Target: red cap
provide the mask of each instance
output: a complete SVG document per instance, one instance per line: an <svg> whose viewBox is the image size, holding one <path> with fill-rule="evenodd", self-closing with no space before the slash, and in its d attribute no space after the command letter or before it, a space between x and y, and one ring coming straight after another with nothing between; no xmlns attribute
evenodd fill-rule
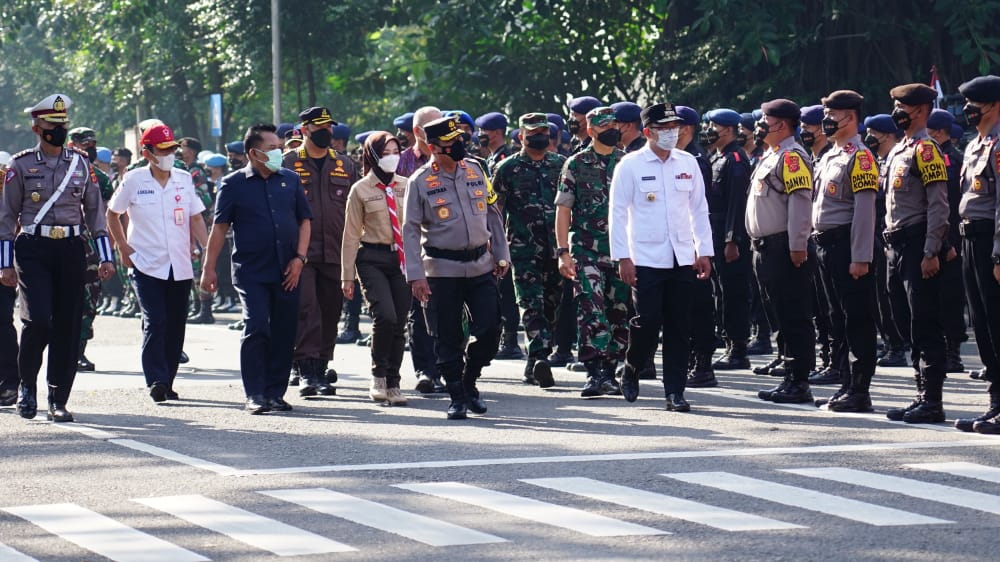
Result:
<svg viewBox="0 0 1000 562"><path fill-rule="evenodd" d="M158 149L166 149L180 146L178 142L174 140L174 136L170 128L163 124L159 124L149 128L142 135L140 142L141 146L152 146Z"/></svg>

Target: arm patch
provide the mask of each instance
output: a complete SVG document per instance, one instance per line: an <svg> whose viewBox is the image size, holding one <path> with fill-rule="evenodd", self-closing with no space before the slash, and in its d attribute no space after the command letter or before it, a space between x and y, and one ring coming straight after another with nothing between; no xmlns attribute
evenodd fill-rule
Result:
<svg viewBox="0 0 1000 562"><path fill-rule="evenodd" d="M878 175L874 165L872 156L869 151L865 150L857 153L850 174L850 181L852 192L856 193L866 189L878 190Z"/></svg>
<svg viewBox="0 0 1000 562"><path fill-rule="evenodd" d="M947 174L947 170L942 153L935 142L924 139L916 147L917 152L914 159L919 174L924 185L940 181L947 182L948 178Z"/></svg>
<svg viewBox="0 0 1000 562"><path fill-rule="evenodd" d="M783 160L782 179L786 194L790 194L801 189L812 189L812 180L811 173L799 154L794 151L789 151L785 153Z"/></svg>

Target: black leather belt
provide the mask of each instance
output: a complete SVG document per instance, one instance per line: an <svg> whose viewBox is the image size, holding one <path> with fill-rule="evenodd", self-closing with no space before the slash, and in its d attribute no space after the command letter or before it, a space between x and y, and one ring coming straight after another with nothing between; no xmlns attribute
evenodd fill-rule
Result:
<svg viewBox="0 0 1000 562"><path fill-rule="evenodd" d="M788 232L782 232L760 238L753 238L751 241L752 246L755 250L759 250L765 247L772 246L784 242L787 247L788 241Z"/></svg>
<svg viewBox="0 0 1000 562"><path fill-rule="evenodd" d="M827 245L839 240L850 239L851 233L851 224L843 225L821 232L815 232L810 236L818 245Z"/></svg>
<svg viewBox="0 0 1000 562"><path fill-rule="evenodd" d="M367 249L383 251L395 251L394 245L388 244L371 243L367 242L361 241L361 246Z"/></svg>
<svg viewBox="0 0 1000 562"><path fill-rule="evenodd" d="M927 230L927 223L919 223L883 233L883 238L888 245L897 245L911 238L926 236Z"/></svg>
<svg viewBox="0 0 1000 562"><path fill-rule="evenodd" d="M426 253L430 258L444 259L461 262L471 262L477 260L486 253L486 244L476 248L464 250L456 250L444 249L428 246L424 247Z"/></svg>
<svg viewBox="0 0 1000 562"><path fill-rule="evenodd" d="M988 235L992 237L995 233L995 221L988 219L969 220L965 219L960 222L958 226L960 234L966 238L978 236Z"/></svg>

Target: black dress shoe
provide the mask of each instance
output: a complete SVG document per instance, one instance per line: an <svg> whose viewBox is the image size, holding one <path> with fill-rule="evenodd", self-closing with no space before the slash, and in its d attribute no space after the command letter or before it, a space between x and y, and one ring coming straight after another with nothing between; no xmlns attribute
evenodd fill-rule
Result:
<svg viewBox="0 0 1000 562"><path fill-rule="evenodd" d="M452 420L459 420L467 418L467 406L465 402L452 402L447 411L447 419Z"/></svg>
<svg viewBox="0 0 1000 562"><path fill-rule="evenodd" d="M478 396L472 397L470 395L468 403L467 409L473 413L478 414L485 414L487 411L487 407L484 401Z"/></svg>
<svg viewBox="0 0 1000 562"><path fill-rule="evenodd" d="M316 390L320 395L327 396L332 396L336 395L336 388L328 384L325 380L321 379L316 386Z"/></svg>
<svg viewBox="0 0 1000 562"><path fill-rule="evenodd" d="M433 385L432 389L434 394L442 394L447 392L447 388L440 375L439 374L431 377L431 380Z"/></svg>
<svg viewBox="0 0 1000 562"><path fill-rule="evenodd" d="M622 372L621 385L622 394L626 401L631 402L635 402L639 395L639 379L638 372L631 366L626 364Z"/></svg>
<svg viewBox="0 0 1000 562"><path fill-rule="evenodd" d="M149 394L153 401L157 403L164 402L167 398L168 386L162 382L154 382L149 389Z"/></svg>
<svg viewBox="0 0 1000 562"><path fill-rule="evenodd" d="M8 389L0 392L0 407L6 407L14 405L17 401L18 394L16 390L12 389Z"/></svg>
<svg viewBox="0 0 1000 562"><path fill-rule="evenodd" d="M426 395L434 392L434 384L430 377L424 373L417 371L417 382L415 388L416 391Z"/></svg>
<svg viewBox="0 0 1000 562"><path fill-rule="evenodd" d="M36 389L22 385L19 389L19 399L17 403L17 410L20 416L25 419L33 419L37 413L37 408Z"/></svg>
<svg viewBox="0 0 1000 562"><path fill-rule="evenodd" d="M601 396L604 394L601 383L602 381L598 376L590 376L581 390L580 396L584 398L589 398Z"/></svg>
<svg viewBox="0 0 1000 562"><path fill-rule="evenodd" d="M326 380L328 384L332 385L337 383L339 379L339 374L333 369L331 368L326 370L325 374Z"/></svg>
<svg viewBox="0 0 1000 562"><path fill-rule="evenodd" d="M96 370L95 364L89 360L86 356L81 354L81 355L78 361L77 368L77 372L92 372Z"/></svg>
<svg viewBox="0 0 1000 562"><path fill-rule="evenodd" d="M690 412L690 405L685 399L682 393L671 393L666 396L666 411L686 412Z"/></svg>
<svg viewBox="0 0 1000 562"><path fill-rule="evenodd" d="M601 384L601 389L605 395L613 396L617 396L622 394L621 388L618 382L612 374L602 379Z"/></svg>
<svg viewBox="0 0 1000 562"><path fill-rule="evenodd" d="M47 418L49 420L58 423L73 422L75 417L61 404L50 404L48 409Z"/></svg>
<svg viewBox="0 0 1000 562"><path fill-rule="evenodd" d="M168 388L168 389L165 396L167 400L179 400L180 398L177 392L175 392L172 388Z"/></svg>
<svg viewBox="0 0 1000 562"><path fill-rule="evenodd" d="M293 409L292 405L285 401L284 399L279 397L280 398L271 398L266 400L266 405L270 410L274 411L285 412L290 411Z"/></svg>
<svg viewBox="0 0 1000 562"><path fill-rule="evenodd" d="M270 411L270 410L265 399L262 395L255 395L251 396L248 396L244 407L244 410L252 415L261 414Z"/></svg>
<svg viewBox="0 0 1000 562"><path fill-rule="evenodd" d="M549 388L555 385L554 377L553 377L550 363L545 359L540 359L536 361L531 373L537 382L540 388Z"/></svg>
<svg viewBox="0 0 1000 562"><path fill-rule="evenodd" d="M185 364L189 362L190 360L188 355L182 350L180 354L179 361L178 359L179 364Z"/></svg>

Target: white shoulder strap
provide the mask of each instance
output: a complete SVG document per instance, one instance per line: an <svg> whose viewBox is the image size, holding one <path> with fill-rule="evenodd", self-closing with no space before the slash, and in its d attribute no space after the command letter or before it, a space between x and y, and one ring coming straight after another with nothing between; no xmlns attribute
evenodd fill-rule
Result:
<svg viewBox="0 0 1000 562"><path fill-rule="evenodd" d="M61 183L52 197L50 197L46 203L35 216L32 227L36 227L61 196L67 186L72 175L76 168L79 161L79 154L74 152L73 157Z"/></svg>

